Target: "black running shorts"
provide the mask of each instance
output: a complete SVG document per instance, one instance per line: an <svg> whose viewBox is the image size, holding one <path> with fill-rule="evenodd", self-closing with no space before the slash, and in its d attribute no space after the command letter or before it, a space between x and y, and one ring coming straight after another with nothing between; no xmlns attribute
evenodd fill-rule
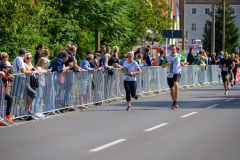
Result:
<svg viewBox="0 0 240 160"><path fill-rule="evenodd" d="M170 88L172 88L174 86L174 82L176 82L180 83L181 75L182 74L174 74L173 78L167 78L167 81Z"/></svg>
<svg viewBox="0 0 240 160"><path fill-rule="evenodd" d="M226 81L226 77L229 77L230 75L230 73L228 72L221 72L222 80L224 83Z"/></svg>

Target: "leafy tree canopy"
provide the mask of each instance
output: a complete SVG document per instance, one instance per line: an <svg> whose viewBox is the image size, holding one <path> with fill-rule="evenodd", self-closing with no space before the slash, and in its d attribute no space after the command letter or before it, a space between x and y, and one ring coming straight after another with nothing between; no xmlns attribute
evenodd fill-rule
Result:
<svg viewBox="0 0 240 160"><path fill-rule="evenodd" d="M137 38L146 39L146 30L148 29L152 30L154 35L161 41L161 31L171 27L172 23L170 16L171 8L162 0L56 0L8 0L10 1L0 0L0 51L7 52L10 56L10 63L18 54L18 50L21 48L25 48L34 55L35 53L34 47L38 44L43 43L50 52L50 60L55 59L56 55L59 50L64 50L67 44L76 43L78 44L77 59L80 60L86 56L86 51L90 49L94 51L95 41L94 33L95 29L100 29L101 33L101 44L112 46L116 45L120 47L120 53L125 53L131 50L137 43Z"/></svg>
<svg viewBox="0 0 240 160"><path fill-rule="evenodd" d="M235 20L236 16L232 15L234 14L234 12L230 6L229 3L226 3L225 22L226 26L225 27L225 50L230 54L235 52L235 49L238 45L239 47L238 41L240 37L239 30L239 26L238 28L235 24ZM223 1L221 0L216 4L217 10L216 8L215 25L215 34L216 32L215 39L215 44L216 44L215 48L217 48L215 50L218 54L222 49L222 39L223 13ZM203 46L205 50L210 51L211 51L211 38L212 22L210 21L206 21L204 30L203 39ZM210 14L211 18L212 16L212 11Z"/></svg>

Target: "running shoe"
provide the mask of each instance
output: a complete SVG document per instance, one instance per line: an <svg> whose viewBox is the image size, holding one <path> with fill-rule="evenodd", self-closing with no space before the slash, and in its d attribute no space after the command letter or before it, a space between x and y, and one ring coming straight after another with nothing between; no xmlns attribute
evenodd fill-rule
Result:
<svg viewBox="0 0 240 160"><path fill-rule="evenodd" d="M139 99L138 98L138 95L136 95L135 100Z"/></svg>
<svg viewBox="0 0 240 160"><path fill-rule="evenodd" d="M230 85L231 84L226 85L228 86L228 90L231 88Z"/></svg>
<svg viewBox="0 0 240 160"><path fill-rule="evenodd" d="M1 121L0 122L0 126L6 126L6 124Z"/></svg>
<svg viewBox="0 0 240 160"><path fill-rule="evenodd" d="M224 94L225 95L229 94L228 93L227 89Z"/></svg>
<svg viewBox="0 0 240 160"><path fill-rule="evenodd" d="M128 106L126 110L126 111L130 111L131 110L131 106Z"/></svg>
<svg viewBox="0 0 240 160"><path fill-rule="evenodd" d="M179 107L177 103L176 102L174 106L177 110Z"/></svg>
<svg viewBox="0 0 240 160"><path fill-rule="evenodd" d="M33 114L32 110L30 109L26 110L28 111L28 114Z"/></svg>
<svg viewBox="0 0 240 160"><path fill-rule="evenodd" d="M173 102L172 107L172 109L175 109L175 104Z"/></svg>
<svg viewBox="0 0 240 160"><path fill-rule="evenodd" d="M13 123L11 115L6 115L6 119L10 122Z"/></svg>
<svg viewBox="0 0 240 160"><path fill-rule="evenodd" d="M231 87L233 87L233 84L231 84Z"/></svg>
<svg viewBox="0 0 240 160"><path fill-rule="evenodd" d="M236 85L236 82L234 80L234 85Z"/></svg>

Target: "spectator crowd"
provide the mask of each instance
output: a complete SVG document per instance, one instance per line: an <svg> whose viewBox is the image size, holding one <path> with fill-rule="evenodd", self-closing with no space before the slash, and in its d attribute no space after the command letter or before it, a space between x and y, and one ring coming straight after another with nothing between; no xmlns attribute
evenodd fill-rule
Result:
<svg viewBox="0 0 240 160"><path fill-rule="evenodd" d="M25 75L30 75L30 83L26 83L26 92L18 91L21 93L26 93L28 97L25 111L29 114L38 113L40 102L42 95L46 105L50 105L51 89L48 78L48 74L54 72L58 75L58 79L54 84L58 94L57 97L61 97L59 96L64 93L64 107L70 107L70 98L71 92L74 86L72 74L65 74L64 77L62 73L70 70L74 72L81 72L99 70L103 70L108 71L109 75L114 74L113 70L116 68L122 68L123 64L127 59L128 54L124 54L124 59L119 59L119 47L114 46L112 51L110 46L101 46L99 51L95 53L89 49L87 52L87 57L80 62L77 62L76 54L78 45L74 43L66 46L65 50L61 50L58 52L55 61L50 62L48 58L50 54L49 50L45 48L44 44L40 44L35 47L36 52L34 56L24 48L19 49L19 55L14 60L12 64L8 61L9 57L7 53L3 52L0 53L0 76L1 74L4 88L4 95L7 103L6 110L6 118L9 122L13 122L10 114L12 106L13 99L9 94L7 89L8 83L14 81L14 76L9 74L11 66L14 74L21 74L22 77L28 77ZM151 52L151 46L146 46L144 53L140 47L134 53L134 59L140 67L157 66L157 65L161 66L163 61L166 56L166 53L164 49L160 47L160 52L156 55ZM192 47L187 55L188 65L198 65L202 66L213 65L218 65L223 57L223 52L218 53L220 54L212 53L210 57L209 53L202 50L193 53ZM79 100L79 104L83 104L83 97L86 91L87 79L88 78L78 77L78 82L80 89ZM15 117L20 117L18 111L21 98L18 98L15 108L16 108ZM238 66L239 57L233 53L230 58L232 58ZM62 88L63 84L67 84L65 87L65 93ZM180 47L177 47L177 52L180 53ZM0 125L4 125L4 123L0 121Z"/></svg>

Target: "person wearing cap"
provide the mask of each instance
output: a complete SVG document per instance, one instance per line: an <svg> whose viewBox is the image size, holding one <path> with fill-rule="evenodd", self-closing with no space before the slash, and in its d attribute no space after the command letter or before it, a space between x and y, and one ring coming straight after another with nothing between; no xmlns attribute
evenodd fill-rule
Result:
<svg viewBox="0 0 240 160"><path fill-rule="evenodd" d="M5 92L4 97L5 95L5 100L7 101L6 112L6 118L9 122L13 123L12 118L10 114L11 111L13 98ZM1 53L0 54L0 74L2 77L7 76L7 74L4 70L4 64L5 66L8 60L9 56L7 53L3 52ZM5 124L1 121L0 120L0 125L7 125ZM14 79L10 77L11 81L12 80Z"/></svg>
<svg viewBox="0 0 240 160"><path fill-rule="evenodd" d="M66 65L65 67L65 62L67 62L70 56L67 52L61 52L58 57L52 62L48 68L49 69L53 68L52 69L51 72L57 72L58 76L58 80L57 78L55 84L56 97L60 98L60 102L58 104L58 99L56 105L62 105L62 99L64 84L65 79L64 81L63 71L67 71L71 69L74 65L74 62L70 62L67 67ZM61 111L64 112L64 109Z"/></svg>
<svg viewBox="0 0 240 160"><path fill-rule="evenodd" d="M29 74L34 74L39 75L39 72L37 70L33 71L31 70L27 70L25 65L24 64L24 60L26 56L27 52L28 51L24 48L21 48L19 51L19 56L14 59L13 66L13 70L14 74L22 74L20 73ZM37 94L35 90L31 88L30 84L26 83L27 93L27 94L29 97L28 102L27 100L27 105L26 110L28 114L32 114L32 110L31 112L30 107L35 98L36 98ZM20 101L20 97L19 100L19 102L17 102L18 106L19 106Z"/></svg>
<svg viewBox="0 0 240 160"><path fill-rule="evenodd" d="M50 65L48 68L48 69L52 68L52 72L58 72L58 74L62 73L63 71L67 71L71 69L74 65L74 63L73 62L69 63L69 65L65 67L64 66L67 61L70 56L67 52L62 52L60 56L55 59Z"/></svg>
<svg viewBox="0 0 240 160"><path fill-rule="evenodd" d="M8 93L7 86L7 81L12 82L12 80L15 78L11 75L10 75L9 71L11 66L12 67L13 67L9 61L8 61L4 64L4 68L3 71L5 72L5 76L3 76L4 88L5 93L9 94Z"/></svg>

